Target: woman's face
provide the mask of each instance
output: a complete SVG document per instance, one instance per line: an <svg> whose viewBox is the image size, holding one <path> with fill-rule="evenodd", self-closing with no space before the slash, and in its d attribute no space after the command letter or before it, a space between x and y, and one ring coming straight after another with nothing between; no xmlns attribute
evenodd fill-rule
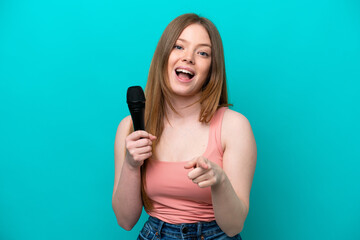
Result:
<svg viewBox="0 0 360 240"><path fill-rule="evenodd" d="M211 63L211 42L207 31L201 24L191 24L183 30L176 42L170 54L168 62L168 75L170 86L174 94L181 96L191 96L200 93L201 89L205 82L208 76Z"/></svg>

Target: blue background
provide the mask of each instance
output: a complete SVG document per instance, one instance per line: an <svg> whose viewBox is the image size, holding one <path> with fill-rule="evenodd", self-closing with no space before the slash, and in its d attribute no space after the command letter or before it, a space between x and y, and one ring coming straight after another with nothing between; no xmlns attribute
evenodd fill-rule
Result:
<svg viewBox="0 0 360 240"><path fill-rule="evenodd" d="M113 147L117 124L129 113L125 101L127 87L131 85L145 86L152 55L163 30L172 19L183 13L194 12L209 18L216 24L222 36L225 50L230 101L234 104L233 109L245 115L251 122L258 146L258 161L251 194L250 210L242 235L244 239L360 239L360 176L359 118L360 62L360 2L356 0L301 0L287 1L283 0L205 1L158 2L140 1L126 2L105 0L101 1L64 0L60 1L28 0L1 0L0 6L0 239L135 239L146 218L145 213L132 231L126 232L117 225L111 206L114 170Z"/></svg>

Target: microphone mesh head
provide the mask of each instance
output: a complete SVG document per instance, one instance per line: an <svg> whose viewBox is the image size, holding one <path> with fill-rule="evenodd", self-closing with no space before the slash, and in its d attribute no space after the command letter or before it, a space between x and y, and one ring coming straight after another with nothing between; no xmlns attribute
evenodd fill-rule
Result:
<svg viewBox="0 0 360 240"><path fill-rule="evenodd" d="M139 86L131 86L133 87L129 87L127 91L127 103L132 102L145 102L145 96L143 91L141 87Z"/></svg>

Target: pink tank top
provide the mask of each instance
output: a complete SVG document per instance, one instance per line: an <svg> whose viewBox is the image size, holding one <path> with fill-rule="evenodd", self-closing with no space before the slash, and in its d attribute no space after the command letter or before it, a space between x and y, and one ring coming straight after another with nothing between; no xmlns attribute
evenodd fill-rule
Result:
<svg viewBox="0 0 360 240"><path fill-rule="evenodd" d="M208 222L216 219L215 218L212 203L210 187L204 188L200 188L190 180L187 175L190 169L184 169L185 162L170 162L158 161L154 159L149 159L146 175L146 191L153 204L153 208L148 214L161 220L172 224L191 223L202 221ZM224 113L227 108L224 107L217 110L210 122L208 145L203 156L222 167L222 163L223 151L221 143L221 126Z"/></svg>

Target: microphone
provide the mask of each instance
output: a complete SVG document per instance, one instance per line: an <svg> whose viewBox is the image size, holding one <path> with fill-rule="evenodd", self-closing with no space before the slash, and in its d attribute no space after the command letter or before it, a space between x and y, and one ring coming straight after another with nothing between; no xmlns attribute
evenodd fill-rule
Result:
<svg viewBox="0 0 360 240"><path fill-rule="evenodd" d="M127 93L127 102L133 123L134 129L134 131L141 130L145 130L144 118L145 106L145 98L144 93L141 87L139 86L132 86L128 88Z"/></svg>

